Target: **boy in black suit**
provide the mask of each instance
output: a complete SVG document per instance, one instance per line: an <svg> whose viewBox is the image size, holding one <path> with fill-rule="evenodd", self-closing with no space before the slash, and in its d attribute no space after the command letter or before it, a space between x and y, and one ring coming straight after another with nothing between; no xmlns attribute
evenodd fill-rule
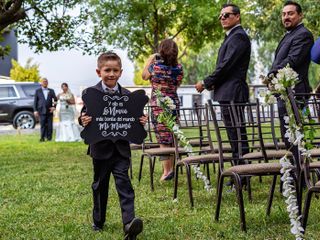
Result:
<svg viewBox="0 0 320 240"><path fill-rule="evenodd" d="M143 230L143 223L141 219L135 217L134 208L134 192L128 174L131 152L129 142L125 140L120 140L113 142L110 140L106 140L93 144L89 144L88 153L93 159L94 180L92 185L94 206L93 209L93 230L98 231L102 230L105 220L108 196L108 186L111 173L113 174L115 181L117 191L119 196L125 235L125 240L133 240ZM96 71L101 80L98 84L93 87L100 91L112 93L118 92L122 95L128 95L130 91L121 87L118 81L122 73L122 66L120 57L116 54L112 52L108 52L100 55L97 62L98 65ZM81 111L81 116L78 122L85 128L91 121L93 117L86 115L86 105ZM139 119L142 124L146 124L147 117L143 116Z"/></svg>

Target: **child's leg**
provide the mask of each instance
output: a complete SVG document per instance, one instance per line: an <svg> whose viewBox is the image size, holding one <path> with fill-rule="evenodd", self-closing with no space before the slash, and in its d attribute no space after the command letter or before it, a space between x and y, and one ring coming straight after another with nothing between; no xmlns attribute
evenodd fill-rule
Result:
<svg viewBox="0 0 320 240"><path fill-rule="evenodd" d="M112 167L111 162L109 159L93 159L94 180L92 184L93 196L93 201L94 205L93 210L93 219L94 223L97 227L102 228L105 221L107 203L108 199L108 189L111 170Z"/></svg>
<svg viewBox="0 0 320 240"><path fill-rule="evenodd" d="M113 160L113 167L112 171L115 181L115 183L119 198L122 216L122 220L124 225L132 221L135 216L134 209L134 193L128 173L130 162L129 158L124 157L120 155L117 151L115 151Z"/></svg>

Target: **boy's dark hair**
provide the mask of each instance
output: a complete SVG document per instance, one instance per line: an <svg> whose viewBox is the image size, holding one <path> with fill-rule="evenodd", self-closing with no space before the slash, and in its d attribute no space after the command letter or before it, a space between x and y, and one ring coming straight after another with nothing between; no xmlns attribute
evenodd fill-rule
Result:
<svg viewBox="0 0 320 240"><path fill-rule="evenodd" d="M232 9L233 13L238 14L240 14L240 9L237 5L230 3L226 3L228 4L223 4L221 9L223 9L227 7L232 7Z"/></svg>
<svg viewBox="0 0 320 240"><path fill-rule="evenodd" d="M118 62L120 66L121 69L122 67L121 58L115 53L111 51L107 51L109 52L102 53L98 58L97 63L97 67L100 69L102 67L103 63L109 60L113 60L118 61Z"/></svg>
<svg viewBox="0 0 320 240"><path fill-rule="evenodd" d="M296 10L298 14L302 13L302 10L301 5L294 1L286 1L283 6L284 7L288 5L294 5L296 8Z"/></svg>
<svg viewBox="0 0 320 240"><path fill-rule="evenodd" d="M170 66L174 66L178 65L178 59L177 61L178 53L178 47L176 43L171 39L164 39L166 40L162 40L159 46L159 53L161 56L165 65Z"/></svg>

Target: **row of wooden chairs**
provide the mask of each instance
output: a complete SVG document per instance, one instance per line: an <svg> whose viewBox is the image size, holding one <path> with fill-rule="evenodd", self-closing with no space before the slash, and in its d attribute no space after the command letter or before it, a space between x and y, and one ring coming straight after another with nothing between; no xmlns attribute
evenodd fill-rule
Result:
<svg viewBox="0 0 320 240"><path fill-rule="evenodd" d="M176 198L178 193L178 181L181 170L185 169L190 202L191 206L195 206L192 191L191 167L203 165L208 179L210 179L210 168L212 164L215 173L215 166L218 165L217 178L217 191L215 219L219 219L225 177L232 178L234 183L240 212L241 229L246 231L246 225L243 195L243 186L245 182L250 202L252 199L250 181L252 177L273 176L266 213L270 215L273 196L277 179L280 175L280 168L279 159L287 153L289 157L293 158L292 154L285 149L284 136L279 135L280 131L275 129L280 126L275 106L265 106L257 102L244 104L234 103L222 105L210 101L204 106L196 106L192 108L180 108L179 123L181 130L194 133L189 139L194 149L192 155L180 147L176 138L172 147L166 149L160 148L152 141L152 126L149 121L148 129L149 139L142 147L139 174L139 181L141 181L144 158L149 159L150 184L151 190L154 191L153 176L157 157L170 155L174 156L175 162L174 189L173 197ZM310 182L310 172L319 173L320 166L319 162L300 161L291 161L302 165L295 169L301 169L301 172L294 172L293 177L298 193L299 205L302 200L302 178L306 182L308 189L307 197L305 202L303 222L305 227L312 194L320 190L320 182ZM308 104L314 104L311 118L319 120L319 107L318 100L315 96ZM237 135L237 140L230 141L226 134L228 128L233 130ZM222 111L227 111L232 118L226 126L223 116ZM314 149L313 157L320 157L319 149ZM240 155L234 156L232 151L236 146ZM292 99L291 105L294 109L296 100ZM246 164L237 165L239 161ZM245 152L241 150L246 146ZM150 113L150 107L146 110Z"/></svg>

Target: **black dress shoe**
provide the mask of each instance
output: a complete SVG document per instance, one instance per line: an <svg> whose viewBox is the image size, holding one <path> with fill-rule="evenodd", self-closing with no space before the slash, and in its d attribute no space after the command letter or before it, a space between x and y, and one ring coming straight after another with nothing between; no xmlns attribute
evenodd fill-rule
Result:
<svg viewBox="0 0 320 240"><path fill-rule="evenodd" d="M143 228L143 223L141 219L139 218L134 218L132 221L124 226L125 238L123 239L128 240L135 240L137 235L142 232Z"/></svg>
<svg viewBox="0 0 320 240"><path fill-rule="evenodd" d="M92 224L92 230L95 231L102 231L102 227L95 225L97 224Z"/></svg>
<svg viewBox="0 0 320 240"><path fill-rule="evenodd" d="M38 141L43 142L45 141L44 138L42 138Z"/></svg>

